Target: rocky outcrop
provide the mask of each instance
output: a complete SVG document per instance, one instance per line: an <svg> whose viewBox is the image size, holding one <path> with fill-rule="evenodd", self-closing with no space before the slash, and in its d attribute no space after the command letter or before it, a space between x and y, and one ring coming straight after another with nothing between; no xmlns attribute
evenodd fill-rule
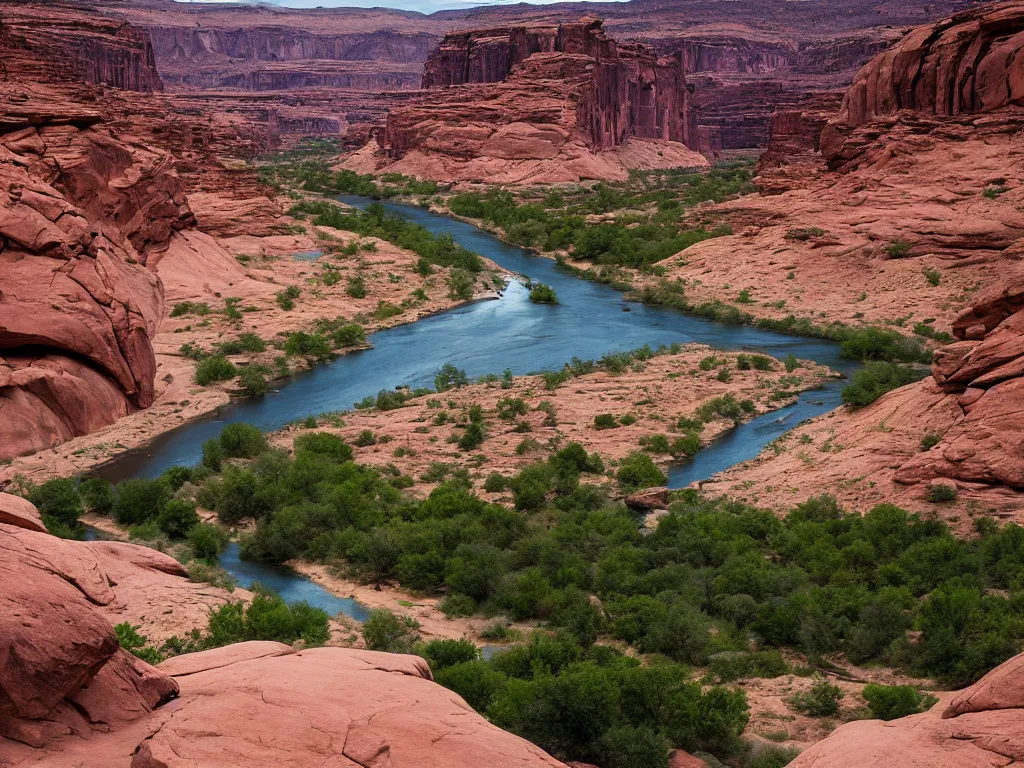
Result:
<svg viewBox="0 0 1024 768"><path fill-rule="evenodd" d="M893 117L905 110L918 115L951 117L987 113L1024 102L1024 79L1021 49L1024 45L1024 7L1018 1L979 7L934 24L915 29L897 45L875 58L859 71L845 96L839 113L824 130L823 152L833 166L846 159L842 151L845 139L859 126Z"/></svg>
<svg viewBox="0 0 1024 768"><path fill-rule="evenodd" d="M47 64L62 66L76 79L126 90L148 92L162 90L163 84L157 71L152 43L146 31L125 24L115 19L92 13L84 13L73 5L54 2L43 7L26 4L22 7L5 7L1 19L4 25L0 33L7 50L6 56L17 55L16 51L32 51L43 47L50 48L56 57Z"/></svg>
<svg viewBox="0 0 1024 768"><path fill-rule="evenodd" d="M690 121L683 68L677 59L666 57L658 58L651 47L641 44L618 44L606 35L599 19L583 18L578 23L555 26L522 26L448 34L424 65L423 88L506 81L517 67L521 67L536 79L553 79L559 75L578 80L577 123L589 146L605 149L622 145L631 137L672 140L696 148L695 124ZM544 72L536 73L535 62L525 63L536 54L566 54L562 57L540 56Z"/></svg>
<svg viewBox="0 0 1024 768"><path fill-rule="evenodd" d="M87 16L78 23L66 18L46 36L36 7L23 5L18 14L7 14L1 46L9 78L0 82L0 271L0 459L31 452L94 430L153 402L156 363L150 340L163 313L163 293L159 280L145 266L150 254L167 246L172 234L194 221L170 155L122 134L116 137L106 128L95 88L82 85L69 34L83 29L83 47L113 51L121 41L135 39L119 25L109 24L110 38L97 39L106 26Z"/></svg>
<svg viewBox="0 0 1024 768"><path fill-rule="evenodd" d="M927 712L886 722L878 720L860 720L842 725L828 737L806 750L790 764L791 768L813 768L820 765L835 768L887 768L895 762L914 768L995 768L1020 764L1024 757L1024 656L1017 656L994 669L972 686L957 693L943 695L941 702Z"/></svg>
<svg viewBox="0 0 1024 768"><path fill-rule="evenodd" d="M682 70L676 58L656 58L649 46L616 43L604 34L600 20L586 18L577 23L542 30L520 27L454 36L435 53L424 80L431 82L459 81L468 76L474 83L430 89L389 112L385 127L374 132L375 144L346 161L346 167L363 172L387 169L448 181L486 179L496 183L565 182L588 178L625 178L629 168L702 167L706 160L688 148L685 142L696 142ZM525 55L533 47L552 48Z"/></svg>
<svg viewBox="0 0 1024 768"><path fill-rule="evenodd" d="M343 768L379 765L433 768L476 768L483 765L558 768L562 765L528 742L493 727L453 693L433 683L428 665L419 657L332 648L300 650L275 642L247 643L176 657L155 668L121 649L107 613L129 591L153 579L187 582L182 566L164 554L134 545L105 542L72 542L0 522L0 659L0 754L5 765L99 768L184 768L197 765L242 766L262 765L301 766L329 764Z"/></svg>
<svg viewBox="0 0 1024 768"><path fill-rule="evenodd" d="M932 377L944 392L956 394L961 417L943 434L939 444L902 465L894 477L898 483L919 483L942 479L1004 487L1024 492L1024 436L1017 424L1017 416L1024 407L1024 272L1018 269L1006 282L992 287L977 298L973 307L954 322L953 333L960 341L937 350Z"/></svg>

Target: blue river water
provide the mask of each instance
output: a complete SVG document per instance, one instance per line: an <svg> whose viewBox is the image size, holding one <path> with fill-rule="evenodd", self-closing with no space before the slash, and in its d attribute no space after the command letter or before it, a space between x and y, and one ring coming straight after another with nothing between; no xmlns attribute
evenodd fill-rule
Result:
<svg viewBox="0 0 1024 768"><path fill-rule="evenodd" d="M499 299L479 302L371 335L372 349L351 353L301 374L260 400L236 401L210 417L193 421L163 435L144 448L128 452L96 472L113 481L134 477L155 477L172 465L190 465L200 460L202 442L217 435L228 422L249 422L268 432L305 416L347 409L363 397L398 386L431 386L436 370L450 362L474 377L510 369L517 375L560 367L574 357L594 360L610 352L681 342L697 342L728 350L755 351L782 358L791 353L848 374L858 366L840 357L838 343L785 335L743 326L728 326L666 308L624 302L623 295L610 287L578 279L560 270L554 262L507 243L471 225L412 206L384 202L388 211L439 233L450 233L458 243L511 271L552 286L560 299L557 305L533 304L522 284L513 281ZM688 461L670 468L669 487L681 488L756 456L762 447L801 422L839 406L842 383L834 379L820 389L801 394L797 403L735 427ZM277 589L290 600L305 600L333 612L352 613L360 607L337 607L339 599L296 573L238 560L237 547L222 556L222 564L244 584L257 581ZM372 201L342 195L341 200L363 208Z"/></svg>

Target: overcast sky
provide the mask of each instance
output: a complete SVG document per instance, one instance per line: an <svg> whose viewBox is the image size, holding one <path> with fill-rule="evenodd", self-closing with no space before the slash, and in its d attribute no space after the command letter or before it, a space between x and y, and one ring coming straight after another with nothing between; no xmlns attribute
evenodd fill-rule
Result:
<svg viewBox="0 0 1024 768"><path fill-rule="evenodd" d="M260 0L269 4L295 8L338 7L385 7L411 11L417 11L427 14L440 10L459 9L490 5L509 5L521 3L523 0ZM231 2L242 3L252 2L256 0L177 0L181 2ZM532 4L540 5L554 3L562 0L533 0Z"/></svg>

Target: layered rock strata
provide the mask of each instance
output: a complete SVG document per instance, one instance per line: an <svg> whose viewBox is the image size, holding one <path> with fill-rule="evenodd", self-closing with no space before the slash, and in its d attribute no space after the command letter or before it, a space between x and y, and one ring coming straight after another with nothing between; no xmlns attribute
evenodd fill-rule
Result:
<svg viewBox="0 0 1024 768"><path fill-rule="evenodd" d="M347 167L366 172L385 168L448 181L482 179L506 183L576 181L582 178L624 178L629 168L700 167L707 162L686 145L697 141L688 106L688 94L678 59L656 57L648 46L616 43L604 34L600 20L586 18L577 23L545 28L520 27L450 36L427 64L425 83L470 83L430 89L389 112L385 127L374 132L375 144L346 162Z"/></svg>

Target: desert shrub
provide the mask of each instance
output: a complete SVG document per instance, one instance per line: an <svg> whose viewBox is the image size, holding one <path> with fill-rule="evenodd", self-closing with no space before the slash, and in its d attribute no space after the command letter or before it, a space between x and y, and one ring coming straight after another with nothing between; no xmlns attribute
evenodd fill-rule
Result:
<svg viewBox="0 0 1024 768"><path fill-rule="evenodd" d="M930 485L925 497L929 502L936 503L942 503L955 501L958 497L958 489L953 485L942 483L937 483Z"/></svg>
<svg viewBox="0 0 1024 768"><path fill-rule="evenodd" d="M260 366L253 365L249 365L244 367L239 375L239 386L245 392L248 397L255 398L261 397L266 394L268 387L266 376Z"/></svg>
<svg viewBox="0 0 1024 768"><path fill-rule="evenodd" d="M45 522L49 517L48 529L53 522L72 528L78 524L78 518L84 511L81 498L73 480L69 478L55 478L33 488L28 497L29 501L37 507Z"/></svg>
<svg viewBox="0 0 1024 768"><path fill-rule="evenodd" d="M532 302L537 303L555 304L559 303L556 293L553 288L545 284L539 283L534 283L530 291L529 297Z"/></svg>
<svg viewBox="0 0 1024 768"><path fill-rule="evenodd" d="M418 636L416 631L418 624L409 617L399 616L386 609L372 610L370 616L364 624L362 630L366 646L369 650L382 651L393 653L409 653Z"/></svg>
<svg viewBox="0 0 1024 768"><path fill-rule="evenodd" d="M368 447L376 444L377 440L372 430L366 429L361 431L353 441L353 445L360 447Z"/></svg>
<svg viewBox="0 0 1024 768"><path fill-rule="evenodd" d="M265 435L259 428L243 422L228 424L221 432L218 439L223 452L223 456L231 458L254 458L269 448Z"/></svg>
<svg viewBox="0 0 1024 768"><path fill-rule="evenodd" d="M199 523L190 528L187 536L188 542L195 556L200 559L212 561L217 559L227 543L227 536L218 525Z"/></svg>
<svg viewBox="0 0 1024 768"><path fill-rule="evenodd" d="M923 452L929 450L941 441L941 435L937 433L931 432L925 435L921 440L920 449Z"/></svg>
<svg viewBox="0 0 1024 768"><path fill-rule="evenodd" d="M774 678L790 673L790 667L775 649L752 652L728 652L715 655L708 662L708 675L714 682L721 683L750 678Z"/></svg>
<svg viewBox="0 0 1024 768"><path fill-rule="evenodd" d="M604 413L595 415L594 420L594 428L599 430L604 429L610 429L620 426L614 414Z"/></svg>
<svg viewBox="0 0 1024 768"><path fill-rule="evenodd" d="M815 717L836 717L839 712L839 702L845 696L840 688L824 679L817 679L808 692L795 694L788 700L789 705L796 711Z"/></svg>
<svg viewBox="0 0 1024 768"><path fill-rule="evenodd" d="M208 647L217 647L238 642L258 640L283 642L289 644L301 640L308 646L324 645L330 637L327 613L304 602L288 605L279 596L254 585L255 596L248 606L241 602L231 602L211 611L208 623L208 633L204 645Z"/></svg>
<svg viewBox="0 0 1024 768"><path fill-rule="evenodd" d="M213 383L230 380L237 375L237 368L222 355L214 355L201 360L197 365L194 376L195 383L203 387Z"/></svg>
<svg viewBox="0 0 1024 768"><path fill-rule="evenodd" d="M283 346L284 352L290 356L310 358L322 361L331 359L334 355L331 339L320 333L308 333L301 331L288 333Z"/></svg>
<svg viewBox="0 0 1024 768"><path fill-rule="evenodd" d="M464 370L459 369L451 363L446 363L437 372L434 379L435 389L439 392L443 392L455 388L459 388L468 384L468 378Z"/></svg>
<svg viewBox="0 0 1024 768"><path fill-rule="evenodd" d="M854 373L850 383L842 391L843 402L853 408L866 407L888 392L919 380L921 376L919 372L910 366L880 361L873 361Z"/></svg>
<svg viewBox="0 0 1024 768"><path fill-rule="evenodd" d="M339 327L332 332L331 337L336 347L347 347L360 345L366 343L366 335L363 326L357 323L348 323Z"/></svg>
<svg viewBox="0 0 1024 768"><path fill-rule="evenodd" d="M472 642L464 639L460 640L448 639L433 640L418 648L417 652L426 659L430 665L432 672L436 675L443 670L456 665L477 660L479 656L479 650Z"/></svg>
<svg viewBox="0 0 1024 768"><path fill-rule="evenodd" d="M195 505L191 501L176 499L171 499L166 505L164 509L156 519L157 524L162 532L172 539L182 539L186 537L191 529L200 522Z"/></svg>
<svg viewBox="0 0 1024 768"><path fill-rule="evenodd" d="M158 517L164 510L171 496L169 485L162 479L130 479L119 482L116 486L116 500L112 510L114 519L121 525L136 525Z"/></svg>
<svg viewBox="0 0 1024 768"><path fill-rule="evenodd" d="M106 515L111 513L115 500L113 485L108 481L102 478L86 478L79 483L78 492L86 509L97 514Z"/></svg>
<svg viewBox="0 0 1024 768"><path fill-rule="evenodd" d="M859 360L875 360L893 362L908 362L931 363L931 353L923 347L919 339L908 338L895 331L873 327L848 332L840 347L840 355L846 359Z"/></svg>
<svg viewBox="0 0 1024 768"><path fill-rule="evenodd" d="M453 299L466 301L472 299L473 295L474 278L472 273L459 268L453 268L450 272L447 283L449 288L449 298Z"/></svg>
<svg viewBox="0 0 1024 768"><path fill-rule="evenodd" d="M628 492L647 487L664 485L667 479L647 454L640 452L633 452L623 459L616 473L616 479L621 487Z"/></svg>
<svg viewBox="0 0 1024 768"><path fill-rule="evenodd" d="M893 686L870 684L864 687L862 694L864 698L868 703L872 717L887 721L918 713L927 710L937 702L937 697L922 694L912 686Z"/></svg>
<svg viewBox="0 0 1024 768"><path fill-rule="evenodd" d="M150 664L159 664L165 658L156 647L146 645L148 638L138 633L139 625L133 625L129 622L121 622L114 627L120 646L142 660Z"/></svg>
<svg viewBox="0 0 1024 768"><path fill-rule="evenodd" d="M521 398L515 397L503 397L497 401L497 409L499 418L506 420L513 420L518 416L525 415L528 411L527 403Z"/></svg>
<svg viewBox="0 0 1024 768"><path fill-rule="evenodd" d="M351 449L339 436L324 432L308 432L294 437L293 446L296 453L305 452L326 457L339 462L352 460L353 454Z"/></svg>

